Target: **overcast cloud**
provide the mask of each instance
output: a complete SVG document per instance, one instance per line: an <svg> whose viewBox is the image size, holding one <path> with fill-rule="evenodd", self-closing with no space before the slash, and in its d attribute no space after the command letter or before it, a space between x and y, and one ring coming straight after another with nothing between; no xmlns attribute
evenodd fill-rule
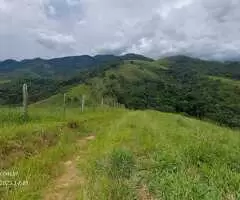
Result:
<svg viewBox="0 0 240 200"><path fill-rule="evenodd" d="M114 54L133 53L143 54L150 57L157 58L170 55L182 54L209 59L240 59L240 0L121 0L0 0L0 60L11 58L20 59L38 57L46 58L85 54L112 53Z"/></svg>

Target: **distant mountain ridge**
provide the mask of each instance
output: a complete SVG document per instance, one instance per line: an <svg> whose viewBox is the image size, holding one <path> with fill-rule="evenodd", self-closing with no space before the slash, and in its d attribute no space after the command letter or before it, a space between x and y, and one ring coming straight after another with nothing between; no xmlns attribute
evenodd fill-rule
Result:
<svg viewBox="0 0 240 200"><path fill-rule="evenodd" d="M164 63L166 66L175 68L179 68L179 70L193 70L196 72L203 74L217 76L222 76L227 77L233 79L240 80L240 62L236 61L228 61L224 62L207 60L202 60L198 58L194 58L181 55L177 55L179 56L171 56L164 59L162 59L168 61Z"/></svg>
<svg viewBox="0 0 240 200"><path fill-rule="evenodd" d="M68 79L74 76L82 71L99 68L99 67L114 64L118 64L121 62L128 60L139 60L152 62L154 60L145 56L136 54L128 54L120 56L111 55L110 53L105 55L99 55L93 56L85 55L64 57L48 59L37 58L31 59L27 59L20 61L9 59L4 61L0 61L0 79L4 80L24 78L34 78L61 79ZM240 80L240 62L236 61L229 61L223 62L202 60L198 58L194 58L182 55L177 55L164 58L159 60L164 65L183 69L186 68L195 70L201 73L204 73L210 75L215 75L226 76L235 79Z"/></svg>
<svg viewBox="0 0 240 200"><path fill-rule="evenodd" d="M4 79L11 78L19 77L37 78L42 77L49 78L54 77L54 79L57 77L63 78L64 77L70 77L74 75L78 72L82 70L98 67L102 65L106 65L117 62L120 62L124 60L137 60L152 61L154 60L141 55L133 54L127 54L122 56L106 55L101 55L91 56L87 55L75 56L64 57L60 58L46 59L37 58L18 61L11 59L0 62L0 78L6 78Z"/></svg>

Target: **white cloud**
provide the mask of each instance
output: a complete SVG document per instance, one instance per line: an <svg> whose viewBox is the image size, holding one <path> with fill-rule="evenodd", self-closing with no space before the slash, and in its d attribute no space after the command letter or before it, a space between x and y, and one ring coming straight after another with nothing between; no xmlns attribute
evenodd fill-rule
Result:
<svg viewBox="0 0 240 200"><path fill-rule="evenodd" d="M0 0L0 59L12 58L47 57L82 54L134 52L157 58L157 57L174 54L185 54L205 58L224 59L240 57L240 0L234 0L137 0L100 0L6 0Z"/></svg>
<svg viewBox="0 0 240 200"><path fill-rule="evenodd" d="M56 11L56 10L53 6L49 5L48 8L49 14L53 16L55 16L57 12Z"/></svg>
<svg viewBox="0 0 240 200"><path fill-rule="evenodd" d="M4 12L9 12L10 8L9 10L9 6L5 0L0 0L0 12L6 13Z"/></svg>
<svg viewBox="0 0 240 200"><path fill-rule="evenodd" d="M47 31L43 31L41 32L40 30L39 35L39 39L47 41L50 41L55 43L64 44L71 44L75 42L75 40L72 35L64 35L57 33L52 33Z"/></svg>
<svg viewBox="0 0 240 200"><path fill-rule="evenodd" d="M67 0L65 1L69 4L68 5L72 6L76 6L76 5L80 4L80 0Z"/></svg>

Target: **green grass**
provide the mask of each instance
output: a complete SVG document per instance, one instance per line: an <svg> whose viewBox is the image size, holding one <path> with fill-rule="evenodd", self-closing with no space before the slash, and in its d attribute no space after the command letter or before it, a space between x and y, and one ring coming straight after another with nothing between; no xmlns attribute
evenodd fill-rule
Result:
<svg viewBox="0 0 240 200"><path fill-rule="evenodd" d="M116 74L116 75L124 77L126 80L131 81L137 81L142 79L145 78L153 79L154 80L159 78L157 74L154 72L158 69L166 69L165 67L156 62L141 61L137 60L132 60L134 61L125 61L124 64L120 65L118 69L114 69L110 70L107 71L107 75L110 74Z"/></svg>
<svg viewBox="0 0 240 200"><path fill-rule="evenodd" d="M240 138L239 131L235 131L225 128L218 127L212 124L176 115L150 111L144 112L137 111L135 112L127 112L122 119L109 125L108 127L102 127L96 140L89 149L85 162L80 163L80 168L85 170L88 178L88 182L79 194L79 199L134 199L139 198L139 188L146 186L154 198L159 199L204 199L208 200L231 199L240 199ZM126 176L121 172L127 172Z"/></svg>
<svg viewBox="0 0 240 200"><path fill-rule="evenodd" d="M0 84L10 83L12 81L10 80L0 80Z"/></svg>
<svg viewBox="0 0 240 200"><path fill-rule="evenodd" d="M48 185L49 181L61 173L61 168L59 168L59 162L73 155L77 150L76 141L81 138L92 133L88 125L92 121L98 119L100 123L108 122L115 118L112 113L102 109L99 111L91 111L90 109L85 113L81 113L79 109L75 108L68 108L65 117L63 114L62 110L57 108L37 108L32 106L29 110L29 119L26 123L21 117L21 110L12 108L1 108L0 122L2 122L0 128L0 142L1 146L0 151L0 171L17 171L20 175L17 177L1 177L1 181L6 180L27 180L30 185L19 187L0 187L0 196L4 199L40 199L43 193L42 190ZM70 123L78 123L78 128L71 128L68 124ZM101 115L105 112L104 116Z"/></svg>
<svg viewBox="0 0 240 200"><path fill-rule="evenodd" d="M81 99L82 95L85 95L86 104L93 106L100 103L103 95L103 92L106 88L106 79L110 79L107 84L117 84L112 80L112 76L116 78L124 77L125 81L134 82L132 83L139 81L143 79L155 80L159 79L159 75L155 72L161 70L166 70L167 66L162 65L162 63L158 61L151 62L147 61L135 60L130 61L126 61L122 64L116 68L109 69L105 72L105 76L101 77L96 77L91 79L86 83L77 85L73 87L66 87L64 88L68 103L76 106L81 104ZM57 94L50 97L44 100L38 102L33 105L36 107L47 107L51 106L58 107L62 106L63 102L63 91L61 94ZM116 99L112 95L104 97L109 103Z"/></svg>
<svg viewBox="0 0 240 200"><path fill-rule="evenodd" d="M162 58L164 59L160 59L156 61L155 60L155 64L162 66L163 69L167 69L172 66L171 65L171 64L168 59L166 59Z"/></svg>
<svg viewBox="0 0 240 200"><path fill-rule="evenodd" d="M240 81L235 80L222 77L213 76L209 76L210 79L214 80L218 80L224 83L231 85L236 86L240 88Z"/></svg>
<svg viewBox="0 0 240 200"><path fill-rule="evenodd" d="M63 172L59 163L78 153L79 149L75 143L78 139L90 134L96 134L96 140L92 141L84 151L83 157L79 162L79 169L86 179L85 185L77 191L79 199L87 200L92 199L104 200L106 199L123 200L141 199L139 190L145 186L155 199L175 200L179 199L214 200L240 199L240 131L216 126L210 123L184 117L180 115L170 114L152 111L133 111L121 109L103 109L89 110L82 114L78 108L68 108L65 116L61 108L55 107L37 107L31 106L29 112L29 121L25 122L21 119L20 109L0 108L1 113L0 118L0 142L1 146L0 150L1 170L14 170L19 172L18 180L28 180L28 186L5 188L0 186L0 194L3 199L17 199L21 200L36 199L41 199L48 184ZM75 121L79 126L73 129L67 125Z"/></svg>
<svg viewBox="0 0 240 200"><path fill-rule="evenodd" d="M82 95L85 95L87 101L91 94L91 92L89 86L82 84L74 87L70 88L65 92L67 99L68 102L73 101L73 100L77 102L76 103L80 104L81 99ZM61 106L63 105L63 101L64 97L63 96L63 92L62 94L58 94L54 95L49 98L38 102L34 104L34 107L47 107L52 106L56 107Z"/></svg>

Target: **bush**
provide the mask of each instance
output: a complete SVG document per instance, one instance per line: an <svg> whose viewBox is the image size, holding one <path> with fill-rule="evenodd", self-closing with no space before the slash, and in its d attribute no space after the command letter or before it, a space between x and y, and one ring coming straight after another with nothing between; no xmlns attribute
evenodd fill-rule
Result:
<svg viewBox="0 0 240 200"><path fill-rule="evenodd" d="M69 123L68 121L67 127L73 129L75 129L79 127L79 126L78 122L74 121L70 121Z"/></svg>

